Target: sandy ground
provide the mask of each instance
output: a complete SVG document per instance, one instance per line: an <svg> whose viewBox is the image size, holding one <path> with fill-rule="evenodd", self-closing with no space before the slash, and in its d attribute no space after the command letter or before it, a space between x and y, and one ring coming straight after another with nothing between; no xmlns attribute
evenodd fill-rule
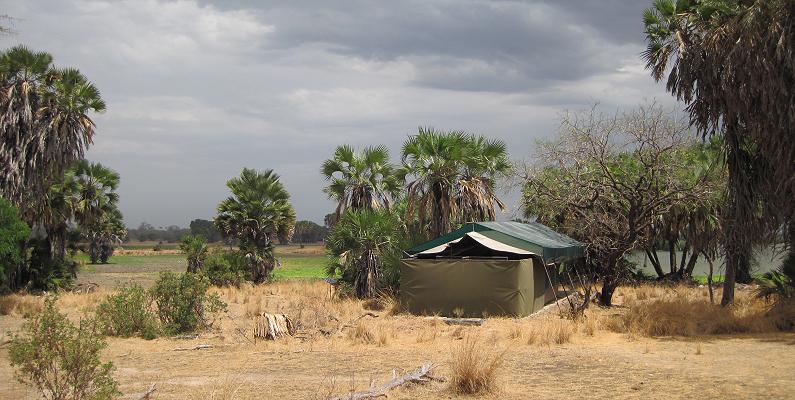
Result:
<svg viewBox="0 0 795 400"><path fill-rule="evenodd" d="M566 344L552 344L538 339L530 341L527 334L562 322L539 317L520 320L491 319L479 327L448 326L432 319L376 311L378 318L365 317L355 328L348 328L330 337L319 334L319 328L335 328L364 312L361 302L330 300L322 283L282 283L278 286L218 291L230 305L230 311L214 328L191 340L164 338L153 340L109 338L105 358L113 361L124 398L132 398L153 383L158 387L152 399L319 399L369 387L371 382L381 383L391 378L394 370L401 374L431 360L438 365L436 376L449 376L452 354L467 336L481 341L483 352L504 358L498 373L500 391L480 398L518 399L603 398L623 399L718 398L795 398L795 334L790 333L676 338L633 338L607 331L596 322L588 329L582 324L570 324L574 334ZM302 338L291 338L277 342L255 341L251 334L257 312L288 312L297 322ZM0 399L37 399L37 391L16 382L8 362L7 346L0 347ZM390 399L436 398L457 398L444 383L405 386L390 393ZM68 295L59 300L59 306L75 319L101 299L102 294ZM17 331L23 317L14 314L0 317L0 332ZM621 309L593 311L589 317L595 321L603 320ZM179 347L189 347L208 343L215 347L203 350L173 351Z"/></svg>

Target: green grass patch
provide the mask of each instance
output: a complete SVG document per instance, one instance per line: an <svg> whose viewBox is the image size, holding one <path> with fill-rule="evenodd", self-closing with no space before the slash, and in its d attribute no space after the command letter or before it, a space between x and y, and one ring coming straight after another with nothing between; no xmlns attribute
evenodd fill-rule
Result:
<svg viewBox="0 0 795 400"><path fill-rule="evenodd" d="M707 283L707 276L701 275L694 275L693 277L692 275L692 280L697 284L702 285L706 285ZM713 284L721 284L725 281L725 276L723 275L713 275Z"/></svg>
<svg viewBox="0 0 795 400"><path fill-rule="evenodd" d="M152 273L168 270L175 272L184 272L188 266L184 254L115 255L110 258L108 264L90 264L88 256L79 252L75 259L82 264L80 274L107 273L129 273L133 274ZM326 256L314 255L291 254L278 256L282 266L274 271L274 278L279 279L321 279L325 277Z"/></svg>
<svg viewBox="0 0 795 400"><path fill-rule="evenodd" d="M321 279L326 277L325 269L328 259L324 256L310 255L312 256L294 255L289 256L283 256L279 257L282 266L274 271L274 277L277 279Z"/></svg>

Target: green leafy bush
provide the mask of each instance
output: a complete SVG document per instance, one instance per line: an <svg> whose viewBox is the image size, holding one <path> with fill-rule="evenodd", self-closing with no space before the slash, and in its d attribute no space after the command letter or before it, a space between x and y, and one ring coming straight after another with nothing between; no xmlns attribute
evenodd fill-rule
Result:
<svg viewBox="0 0 795 400"><path fill-rule="evenodd" d="M8 277L11 272L17 269L25 260L23 249L24 243L30 234L30 229L20 217L17 209L8 201L0 197L0 286L4 286L8 284Z"/></svg>
<svg viewBox="0 0 795 400"><path fill-rule="evenodd" d="M152 309L152 302L148 293L138 283L134 285L122 288L117 294L107 296L99 305L96 312L98 319L102 326L104 333L108 335L124 337L140 336L146 339L154 339L160 334L157 316Z"/></svg>
<svg viewBox="0 0 795 400"><path fill-rule="evenodd" d="M82 320L77 327L55 308L55 299L51 298L46 301L44 310L27 322L24 328L25 336L14 336L10 343L9 354L11 365L16 368L16 376L20 382L32 385L40 390L44 398L55 400L67 399L80 400L93 400L110 399L121 394L118 390L118 385L111 375L114 368L111 362L102 364L99 353L107 346L95 320Z"/></svg>
<svg viewBox="0 0 795 400"><path fill-rule="evenodd" d="M202 272L209 280L212 285L219 286L238 286L246 280L248 275L247 266L248 261L243 254L236 252L223 252L210 255L205 261Z"/></svg>
<svg viewBox="0 0 795 400"><path fill-rule="evenodd" d="M189 273L177 274L168 271L161 273L158 281L150 291L153 300L157 307L157 312L165 333L172 334L192 331L199 327L212 325L212 321L207 317L228 309L226 305L217 294L208 294L207 290L210 285L209 279L201 275Z"/></svg>

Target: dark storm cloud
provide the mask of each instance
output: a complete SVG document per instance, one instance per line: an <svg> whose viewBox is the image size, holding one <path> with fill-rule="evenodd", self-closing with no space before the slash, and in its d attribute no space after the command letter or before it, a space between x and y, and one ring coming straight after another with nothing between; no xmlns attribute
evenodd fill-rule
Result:
<svg viewBox="0 0 795 400"><path fill-rule="evenodd" d="M651 0L454 1L450 0L405 1L115 0L40 0L0 2L0 14L14 15L17 35L0 37L4 49L18 43L51 53L59 66L77 67L100 88L109 110L95 117L98 132L87 156L121 172L120 206L130 227L146 221L158 226L187 225L192 218L212 218L217 203L229 194L224 183L244 167L275 170L287 186L299 218L319 222L335 207L321 191L325 183L318 168L340 143L361 146L385 144L396 162L402 142L420 126L465 130L504 140L513 159L526 158L536 139L554 135L559 113L566 109L583 109L599 101L607 111L631 107L649 97L672 101L648 75L638 55L644 49L640 14ZM516 211L518 194L514 192L504 198Z"/></svg>
<svg viewBox="0 0 795 400"><path fill-rule="evenodd" d="M338 2L298 3L304 7L278 6L263 9L264 19L276 27L269 40L271 47L294 47L309 43L324 44L332 52L366 59L410 62L416 69L414 83L422 86L455 90L514 92L547 86L553 82L576 80L606 72L615 67L616 56L627 56L619 46L643 40L640 34L640 18L643 2L610 0L605 2L590 1L540 2L445 1L437 2Z"/></svg>

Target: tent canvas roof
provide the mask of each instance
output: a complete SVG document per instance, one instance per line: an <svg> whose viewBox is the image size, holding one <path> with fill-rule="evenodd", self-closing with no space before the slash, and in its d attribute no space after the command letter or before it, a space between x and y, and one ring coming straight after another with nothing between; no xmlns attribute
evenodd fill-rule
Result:
<svg viewBox="0 0 795 400"><path fill-rule="evenodd" d="M536 254L519 248L511 246L487 237L477 232L467 232L461 238L455 239L449 242L418 253L417 256L445 256L445 254L455 255L466 255L471 252L477 255L482 255L487 254L505 256L518 256L522 258L527 258Z"/></svg>
<svg viewBox="0 0 795 400"><path fill-rule="evenodd" d="M539 223L523 223L510 221L508 222L478 222L468 223L461 228L435 239L411 248L406 252L412 255L445 245L450 242L460 239L469 232L476 232L480 235L497 242L532 253L542 256L546 262L560 262L583 257L584 253L584 244L551 229Z"/></svg>

